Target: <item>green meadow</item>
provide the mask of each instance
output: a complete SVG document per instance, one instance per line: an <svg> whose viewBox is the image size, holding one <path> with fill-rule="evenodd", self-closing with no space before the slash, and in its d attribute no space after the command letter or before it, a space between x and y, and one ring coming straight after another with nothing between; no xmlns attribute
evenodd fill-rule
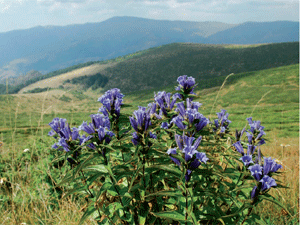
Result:
<svg viewBox="0 0 300 225"><path fill-rule="evenodd" d="M97 100L103 93L102 89L92 90L83 90L75 86L71 89L53 89L38 93L0 95L1 113L2 119L0 123L0 139L3 143L0 150L0 188L0 215L3 219L0 224L75 224L80 220L85 202L81 200L74 201L70 198L61 198L67 187L55 186L63 176L58 169L53 168L51 161L57 153L50 146L56 141L47 135L50 129L48 124L55 117L66 118L71 125L77 127L84 121L91 121L89 115L97 113L101 105ZM299 96L299 64L292 65L224 76L222 82L214 87L207 88L209 82L214 82L208 79L196 80L198 84L196 90L197 96L196 100L203 104L199 112L211 119L216 119L216 113L225 108L229 114L231 131L240 130L246 125L246 118L251 117L255 120L260 120L265 127L267 144L262 147L262 152L279 160L283 166L283 182L290 188L272 190L272 194L289 210L291 216L278 206L269 202L259 209L266 224L297 224L299 220L299 207L298 203L299 189ZM155 89L125 93L124 102L121 112L125 121L138 106L144 106L153 101L154 93L162 90L173 92L173 87L167 86L163 89ZM85 224L97 224L92 220L87 220Z"/></svg>

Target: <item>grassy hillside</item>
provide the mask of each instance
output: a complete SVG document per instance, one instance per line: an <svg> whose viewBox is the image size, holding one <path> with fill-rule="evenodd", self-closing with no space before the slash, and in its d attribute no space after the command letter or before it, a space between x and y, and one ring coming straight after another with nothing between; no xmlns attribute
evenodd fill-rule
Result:
<svg viewBox="0 0 300 225"><path fill-rule="evenodd" d="M29 224L42 223L48 224L69 223L78 223L79 219L82 214L81 208L77 205L69 203L68 199L59 199L51 190L50 169L49 164L53 153L50 146L55 142L47 134L50 129L47 124L55 117L67 118L72 127L78 126L84 121L90 121L89 115L96 113L101 105L96 99L101 96L100 90L83 92L72 90L50 90L44 93L28 94L4 95L0 96L1 107L0 112L3 118L0 122L0 141L4 142L0 154L0 167L0 178L8 178L13 185L12 195L6 195L4 190L0 188L0 195L11 197L10 201L15 211L5 211L6 203L0 207L0 215L5 216L7 224L19 224L24 221ZM297 222L299 207L297 202L299 194L299 139L299 64L287 66L238 74L231 76L220 91L220 86L206 89L197 88L197 101L204 104L198 111L212 119L216 118L216 112L224 108L230 113L229 119L233 121L231 125L232 131L236 128L240 130L245 126L247 117L252 116L254 120L261 120L266 132L267 144L263 146L262 151L268 155L277 158L283 165L285 174L283 182L291 189L277 191L272 189L273 193L291 213L294 217L289 217L278 207L270 203L265 203L264 207L259 209L264 219L267 224L288 224L292 221ZM153 90L130 93L125 96L125 104L121 112L129 115L140 106L144 106L153 101ZM52 207L53 203L58 204L59 208ZM202 80L196 79L200 86ZM86 224L94 224L91 220ZM167 90L174 91L173 87ZM29 149L28 153L23 149Z"/></svg>
<svg viewBox="0 0 300 225"><path fill-rule="evenodd" d="M210 45L177 43L163 46L153 49L145 54L135 58L118 63L116 66L107 68L103 74L109 76L109 82L105 88L109 89L113 87L117 87L126 92L151 89L156 88L165 88L166 86L175 85L177 77L183 74L187 74L196 78L200 83L204 82L208 79L213 79L213 84L220 85L224 79L223 77L231 73L237 73L260 70L270 68L298 63L299 49L299 42L286 43L263 45L255 47L237 48L226 48L220 45Z"/></svg>
<svg viewBox="0 0 300 225"><path fill-rule="evenodd" d="M56 88L62 85L66 84L65 80L80 76L100 74L108 78L108 82L103 88L107 90L114 87L118 87L125 93L144 90L155 90L172 86L176 83L176 79L179 75L186 74L193 76L198 80L201 88L209 88L221 85L224 79L228 74L254 71L299 63L299 42L293 42L287 43L256 45L211 45L199 44L179 43L171 44L149 49L112 60L103 62L86 67L34 83L23 89L19 93L32 89L49 87ZM82 80L82 85L86 88L97 79L93 77ZM230 79L234 80L238 77L235 76ZM91 71L90 72L90 68L95 68Z"/></svg>

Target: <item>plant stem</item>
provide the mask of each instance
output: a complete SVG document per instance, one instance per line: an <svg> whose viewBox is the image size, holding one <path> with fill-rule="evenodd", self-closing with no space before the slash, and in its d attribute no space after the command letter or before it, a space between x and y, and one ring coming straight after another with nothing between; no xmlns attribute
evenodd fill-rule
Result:
<svg viewBox="0 0 300 225"><path fill-rule="evenodd" d="M188 211L188 182L185 182L185 188L186 194L185 192L186 196L186 207L185 220L185 224L187 225L187 221Z"/></svg>
<svg viewBox="0 0 300 225"><path fill-rule="evenodd" d="M248 211L248 212L241 224L242 225L243 225L249 215L251 214L253 207L251 207Z"/></svg>
<svg viewBox="0 0 300 225"><path fill-rule="evenodd" d="M143 175L144 187L145 191L146 190L146 186L145 173L145 155L143 155Z"/></svg>

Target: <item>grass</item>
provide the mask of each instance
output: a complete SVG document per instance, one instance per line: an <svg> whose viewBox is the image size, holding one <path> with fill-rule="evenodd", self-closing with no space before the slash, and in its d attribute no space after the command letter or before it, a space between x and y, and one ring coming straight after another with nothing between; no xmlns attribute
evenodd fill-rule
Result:
<svg viewBox="0 0 300 225"><path fill-rule="evenodd" d="M90 121L89 115L96 113L101 105L97 100L101 94L90 90L83 92L76 90L49 90L48 92L32 94L4 95L0 96L2 120L0 122L0 139L3 143L0 153L0 177L2 181L0 185L0 215L2 219L1 224L77 224L80 219L85 202L74 202L69 199L59 199L58 196L65 190L53 190L53 182L57 182L62 176L59 171L49 165L55 153L50 147L55 141L46 135L50 129L47 124L55 117L67 118L72 127L78 126L84 121ZM204 104L199 111L206 116L210 114L213 105L212 118L216 117L215 113L224 107L230 114L229 119L233 121L231 125L232 131L243 128L246 124L246 118L252 116L254 120L260 120L266 131L267 144L262 147L263 155L275 157L283 164L283 172L282 181L289 189L272 190L272 194L291 212L292 217L288 216L286 212L274 204L267 202L257 209L264 219L266 224L297 224L299 216L298 196L299 192L299 102L299 65L288 66L248 73L233 75L241 78L232 82L228 79L223 88L217 87L196 91L199 97L195 100ZM125 102L122 112L129 115L140 106L144 106L153 101L153 90L141 92L130 93L125 96ZM96 224L92 219L85 224ZM64 95L69 101L61 100ZM174 91L169 86L166 91ZM25 148L30 150L24 152Z"/></svg>

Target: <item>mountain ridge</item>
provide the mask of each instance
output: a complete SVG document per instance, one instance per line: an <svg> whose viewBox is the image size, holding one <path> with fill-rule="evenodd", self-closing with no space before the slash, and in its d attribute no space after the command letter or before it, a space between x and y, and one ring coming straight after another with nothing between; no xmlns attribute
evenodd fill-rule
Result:
<svg viewBox="0 0 300 225"><path fill-rule="evenodd" d="M89 67L82 67L78 70L69 71L58 76L33 83L20 91L20 93L36 88L57 88L64 85L64 81L71 80L76 77L91 76L98 73L108 78L108 82L102 88L106 89L115 88L121 89L125 92L148 90L153 90L156 88L163 88L171 84L170 81L176 81L176 77L186 74L207 83L202 87L211 86L213 83L218 84L223 81L228 74L233 73L241 73L299 63L299 42L281 43L247 46L225 45L216 45L185 43L175 43L153 48L136 53L123 58L118 58L114 60L94 63L93 68L100 68L88 73ZM83 86L87 86L82 83Z"/></svg>
<svg viewBox="0 0 300 225"><path fill-rule="evenodd" d="M31 70L36 70L42 73L45 73L81 63L110 59L123 55L146 49L176 42L207 43L217 44L221 43L239 44L238 40L244 40L243 44L252 42L257 43L262 40L267 43L269 38L248 40L240 35L236 38L234 43L229 39L224 41L228 35L226 31L234 29L242 29L241 33L243 34L243 29L247 29L245 25L237 24L229 24L218 22L200 22L180 21L158 20L134 17L114 17L99 23L89 23L76 25L58 26L52 26L44 27L40 26L24 30L19 30L0 33L0 47L2 51L0 53L0 83L5 83L7 77L17 77ZM299 29L298 23L288 21L290 28L285 33L290 34L294 30L292 39L287 35L276 32L276 24L280 24L280 22L273 22L275 25L269 29L261 26L262 23L268 26L268 22L255 23L251 29L257 32L257 30L268 30L270 37L276 37L275 42L285 42L287 36L292 40L298 41L298 36L295 32ZM208 39L213 37L212 42Z"/></svg>

